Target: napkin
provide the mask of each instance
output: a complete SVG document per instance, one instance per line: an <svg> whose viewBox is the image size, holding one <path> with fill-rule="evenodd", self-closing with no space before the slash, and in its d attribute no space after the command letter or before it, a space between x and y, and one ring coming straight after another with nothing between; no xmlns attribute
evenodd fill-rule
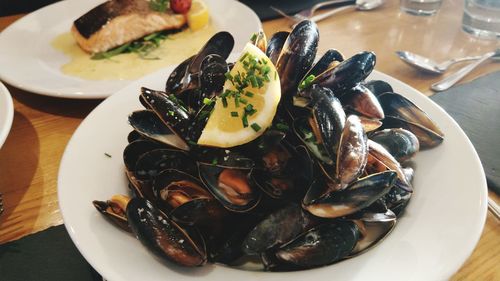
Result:
<svg viewBox="0 0 500 281"><path fill-rule="evenodd" d="M498 71L474 80L468 83L453 87L446 91L435 94L430 98L447 111L457 122L467 135L473 144L481 160L486 176L489 188L500 195L500 71Z"/></svg>
<svg viewBox="0 0 500 281"><path fill-rule="evenodd" d="M239 0L243 3L249 7L254 10L261 20L266 20L283 17L269 7L272 6L281 10L290 15L311 7L317 3L324 2L327 0ZM332 5L328 8L334 7L340 5Z"/></svg>
<svg viewBox="0 0 500 281"><path fill-rule="evenodd" d="M32 281L61 280L84 281L102 281L102 279L96 271L90 266L79 252L71 240L64 226L60 225L25 237L18 240L0 245L0 280L17 281Z"/></svg>

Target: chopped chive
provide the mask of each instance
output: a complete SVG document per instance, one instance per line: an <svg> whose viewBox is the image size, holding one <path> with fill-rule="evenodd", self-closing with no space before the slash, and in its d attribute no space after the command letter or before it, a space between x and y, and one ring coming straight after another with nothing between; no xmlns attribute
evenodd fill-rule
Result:
<svg viewBox="0 0 500 281"><path fill-rule="evenodd" d="M112 158L113 157L109 154L105 152L104 155L108 157L108 158Z"/></svg>
<svg viewBox="0 0 500 281"><path fill-rule="evenodd" d="M228 105L228 103L226 97L222 97L223 108L224 107L225 109Z"/></svg>
<svg viewBox="0 0 500 281"><path fill-rule="evenodd" d="M217 158L214 158L212 161L212 165L216 165L218 162Z"/></svg>
<svg viewBox="0 0 500 281"><path fill-rule="evenodd" d="M174 111L168 111L168 115L173 116L174 116L175 112L174 114Z"/></svg>
<svg viewBox="0 0 500 281"><path fill-rule="evenodd" d="M258 132L261 128L257 123L253 123L252 125L251 123L251 128L256 132Z"/></svg>
<svg viewBox="0 0 500 281"><path fill-rule="evenodd" d="M263 81L264 81L260 76L256 76L256 77L258 84L258 88L262 88L264 84Z"/></svg>
<svg viewBox="0 0 500 281"><path fill-rule="evenodd" d="M244 104L247 104L249 102L247 100L243 98L239 98L239 101Z"/></svg>
<svg viewBox="0 0 500 281"><path fill-rule="evenodd" d="M265 81L268 82L270 82L270 78L269 78L268 74L266 74L263 76Z"/></svg>
<svg viewBox="0 0 500 281"><path fill-rule="evenodd" d="M187 144L194 145L199 145L197 143L191 140L186 141L189 143Z"/></svg>
<svg viewBox="0 0 500 281"><path fill-rule="evenodd" d="M252 42L256 40L257 38L257 33L253 33L252 38L251 36L250 41L252 41Z"/></svg>
<svg viewBox="0 0 500 281"><path fill-rule="evenodd" d="M248 122L247 115L245 112L242 117L242 122L244 127L248 127Z"/></svg>
<svg viewBox="0 0 500 281"><path fill-rule="evenodd" d="M213 101L211 99L205 98L204 97L203 102L205 105L211 105Z"/></svg>
<svg viewBox="0 0 500 281"><path fill-rule="evenodd" d="M245 106L245 111L248 111L246 112L251 111L253 110L253 105L251 104L249 104Z"/></svg>
<svg viewBox="0 0 500 281"><path fill-rule="evenodd" d="M233 81L233 76L229 73L231 72L228 72L224 74L226 79L226 80Z"/></svg>
<svg viewBox="0 0 500 281"><path fill-rule="evenodd" d="M274 74L274 80L277 80L277 71L275 71Z"/></svg>
<svg viewBox="0 0 500 281"><path fill-rule="evenodd" d="M235 97L234 99L235 105L235 107L239 107L240 103L239 105L240 99L239 97Z"/></svg>
<svg viewBox="0 0 500 281"><path fill-rule="evenodd" d="M269 73L271 69L270 67L266 65L267 66L265 66L261 69L261 73L266 74L268 74Z"/></svg>
<svg viewBox="0 0 500 281"><path fill-rule="evenodd" d="M231 111L231 116L234 117L238 117L238 115L239 117L238 112L233 111L232 113Z"/></svg>
<svg viewBox="0 0 500 281"><path fill-rule="evenodd" d="M289 130L289 126L284 123L277 123L276 126L277 129L281 131L287 131Z"/></svg>
<svg viewBox="0 0 500 281"><path fill-rule="evenodd" d="M300 89L298 90L302 90L309 87L312 83L316 77L314 77L316 76L312 74L308 76L300 83L300 84L298 88Z"/></svg>
<svg viewBox="0 0 500 281"><path fill-rule="evenodd" d="M248 91L244 94L248 97L253 97L254 95L254 93Z"/></svg>
<svg viewBox="0 0 500 281"><path fill-rule="evenodd" d="M251 116L257 112L257 110L253 109L249 111L248 110L247 115Z"/></svg>
<svg viewBox="0 0 500 281"><path fill-rule="evenodd" d="M250 82L253 88L257 88L258 87L258 83L256 77L252 75L252 76L249 77Z"/></svg>
<svg viewBox="0 0 500 281"><path fill-rule="evenodd" d="M248 52L244 54L240 59L241 62L243 62L249 54Z"/></svg>

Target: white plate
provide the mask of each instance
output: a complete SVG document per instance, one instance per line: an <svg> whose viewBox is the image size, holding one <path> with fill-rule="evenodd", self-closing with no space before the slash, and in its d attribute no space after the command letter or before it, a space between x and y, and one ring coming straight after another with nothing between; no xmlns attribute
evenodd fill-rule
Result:
<svg viewBox="0 0 500 281"><path fill-rule="evenodd" d="M420 152L416 158L416 175L414 180L415 194L395 229L383 243L360 256L323 268L290 273L249 272L210 264L198 269L184 269L158 260L131 235L114 226L95 210L91 203L94 199L105 200L118 193L127 194L127 186L122 159L122 152L127 143L126 136L132 130L127 123L127 115L134 110L142 108L138 101L139 87L144 86L160 90L170 70L166 69L135 82L104 101L84 120L71 139L62 158L58 181L59 203L66 227L76 246L91 265L108 280L116 281L133 280L201 280L209 281L232 280L244 281L251 280L338 280L444 280L451 276L462 264L471 253L479 238L486 218L487 187L481 164L473 147L464 133L452 118L442 109L416 90L382 73L374 72L370 78L385 80L393 86L396 92L403 94L426 111L445 133L447 139L435 149ZM111 159L103 154L111 154Z"/></svg>
<svg viewBox="0 0 500 281"><path fill-rule="evenodd" d="M22 18L11 25L0 34L0 65L9 67L0 67L0 79L10 84L27 91L44 95L60 97L81 99L104 98L119 90L132 81L126 80L107 80L103 81L87 80L65 74L60 71L61 66L70 61L69 57L51 47L51 41L59 35L69 31L73 21L104 0L67 0L47 6ZM250 8L234 0L205 0L211 12L211 18L216 30L222 30L230 32L235 37L235 50L241 50L252 34L261 28L261 23L258 17Z"/></svg>
<svg viewBox="0 0 500 281"><path fill-rule="evenodd" d="M13 121L14 111L13 102L10 93L6 87L0 82L0 148L1 148L7 137L9 133Z"/></svg>

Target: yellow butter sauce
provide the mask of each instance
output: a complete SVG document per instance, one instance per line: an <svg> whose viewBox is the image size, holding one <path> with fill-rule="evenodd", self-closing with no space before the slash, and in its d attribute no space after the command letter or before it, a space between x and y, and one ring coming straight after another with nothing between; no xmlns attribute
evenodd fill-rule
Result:
<svg viewBox="0 0 500 281"><path fill-rule="evenodd" d="M147 57L155 59L145 59L140 57L135 53L121 54L108 59L96 60L91 60L91 55L83 51L77 44L70 33L64 33L56 37L51 43L53 47L70 57L70 61L61 67L61 71L65 74L91 80L133 80L155 71L169 65L176 65L199 51L206 41L216 33L214 25L209 24L205 28L195 31L188 29L175 34L169 35L167 39L162 42L161 46L150 53Z"/></svg>

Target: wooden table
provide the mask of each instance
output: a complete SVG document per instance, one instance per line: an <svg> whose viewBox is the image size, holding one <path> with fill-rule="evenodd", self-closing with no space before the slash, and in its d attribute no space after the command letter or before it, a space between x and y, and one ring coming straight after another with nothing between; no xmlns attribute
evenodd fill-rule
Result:
<svg viewBox="0 0 500 281"><path fill-rule="evenodd" d="M14 99L15 113L14 120L10 134L0 152L0 192L4 194L5 212L0 218L0 244L63 223L58 206L56 182L59 165L65 147L76 128L89 112L99 104L101 100L70 100L41 96L8 86ZM411 50L418 53L428 55L438 61L461 56L482 54L499 46L499 41L481 40L468 35L461 30L462 0L445 0L439 13L431 17L418 17L399 12L398 1L389 0L380 10L369 12L343 12L319 24L321 36L319 49L321 53L332 47L340 49L347 57L362 50L373 50L377 55L377 70L384 72L416 88L427 95L433 95L428 86L441 78L420 73L402 63L393 53L397 50ZM489 214L480 241L472 255L451 280L500 280L500 222ZM283 19L264 22L264 29L268 35L280 30L287 29L289 22ZM464 81L469 81L481 75L500 70L500 63L487 63L467 77ZM16 15L7 17L0 17L0 31L4 29L23 15ZM498 201L499 197L490 192L490 196Z"/></svg>

